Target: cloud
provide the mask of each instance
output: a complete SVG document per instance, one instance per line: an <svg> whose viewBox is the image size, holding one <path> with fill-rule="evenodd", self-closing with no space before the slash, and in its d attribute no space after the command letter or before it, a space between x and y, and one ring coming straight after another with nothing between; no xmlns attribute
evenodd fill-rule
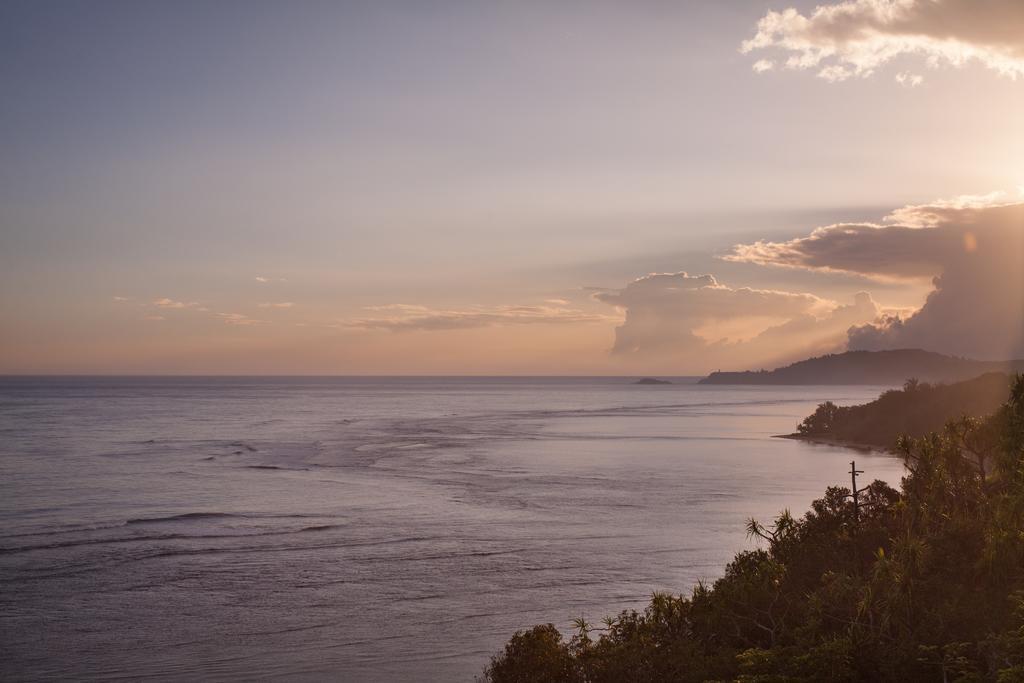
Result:
<svg viewBox="0 0 1024 683"><path fill-rule="evenodd" d="M161 298L152 302L154 306L167 309L178 309L193 308L199 306L199 302L185 302L177 301L167 298Z"/></svg>
<svg viewBox="0 0 1024 683"><path fill-rule="evenodd" d="M657 360L688 371L700 371L719 366L750 367L803 357L811 353L835 350L844 344L846 331L850 326L874 320L880 312L868 293L858 294L853 304L843 306L807 293L732 287L718 282L712 275L690 275L684 272L647 275L632 282L622 289L596 293L594 298L626 310L625 322L617 328L612 354L622 359L644 361Z"/></svg>
<svg viewBox="0 0 1024 683"><path fill-rule="evenodd" d="M809 236L784 242L771 242L759 241L752 244L734 246L730 254L723 256L724 260L813 270L852 273L883 280L892 279L929 279L937 274L949 252L959 248L955 240L941 239L931 230L902 225L857 224L841 223L815 229Z"/></svg>
<svg viewBox="0 0 1024 683"><path fill-rule="evenodd" d="M1013 211L1013 204L1005 204L1002 192L977 196L967 195L926 205L911 205L895 210L878 223L840 223L817 228L809 236L784 242L759 241L752 244L735 246L723 260L824 271L852 273L880 280L899 280L930 279L942 272L944 265L963 254L966 240L976 240L974 229L988 230L988 219L1002 212Z"/></svg>
<svg viewBox="0 0 1024 683"><path fill-rule="evenodd" d="M165 316L155 315L143 316L142 320L149 321L161 321L165 320Z"/></svg>
<svg viewBox="0 0 1024 683"><path fill-rule="evenodd" d="M287 282L286 278L277 278L257 275L254 279L260 283L283 282Z"/></svg>
<svg viewBox="0 0 1024 683"><path fill-rule="evenodd" d="M253 319L245 315L237 313L225 313L217 313L217 316L222 319L225 324L237 326L248 326L261 324L266 321Z"/></svg>
<svg viewBox="0 0 1024 683"><path fill-rule="evenodd" d="M771 10L759 20L755 36L740 45L743 53L772 48L789 53L785 66L791 69L818 69L817 76L831 81L870 76L881 66L900 56L919 56L932 69L944 65L959 67L974 61L1012 79L1024 74L1024 3L1019 0L847 0L818 6L806 16L793 8L779 12ZM909 85L916 85L914 79L911 75Z"/></svg>
<svg viewBox="0 0 1024 683"><path fill-rule="evenodd" d="M908 72L901 72L896 74L895 81L899 84L905 87L915 88L919 86L923 83L924 79L921 75Z"/></svg>
<svg viewBox="0 0 1024 683"><path fill-rule="evenodd" d="M114 302L121 303L128 302L129 298L128 297L120 296L114 296L113 299Z"/></svg>
<svg viewBox="0 0 1024 683"><path fill-rule="evenodd" d="M397 312L409 314L426 313L432 310L428 307L420 305L402 304L384 304L386 305L365 306L362 310L378 312Z"/></svg>
<svg viewBox="0 0 1024 683"><path fill-rule="evenodd" d="M395 331L430 331L467 329L501 325L508 325L606 322L619 319L610 316L585 312L560 305L475 307L460 309L434 309L418 305L400 304L390 304L382 306L368 306L365 310L390 314L391 315L354 319L346 322L344 326L366 329L377 329Z"/></svg>
<svg viewBox="0 0 1024 683"><path fill-rule="evenodd" d="M762 73L773 70L775 66L775 64L772 60L762 59L754 62L752 66L752 70L757 73Z"/></svg>
<svg viewBox="0 0 1024 683"><path fill-rule="evenodd" d="M903 207L887 216L881 224L838 224L816 229L807 237L779 243L765 242L736 246L726 259L804 269L854 273L877 279L931 278L934 287L921 308L909 316L891 315L849 330L850 349L921 348L971 357L998 359L1024 356L1024 203L1006 203L998 194Z"/></svg>
<svg viewBox="0 0 1024 683"><path fill-rule="evenodd" d="M278 309L290 308L294 306L294 302L265 302L263 303L259 303L257 307L264 308L280 308Z"/></svg>

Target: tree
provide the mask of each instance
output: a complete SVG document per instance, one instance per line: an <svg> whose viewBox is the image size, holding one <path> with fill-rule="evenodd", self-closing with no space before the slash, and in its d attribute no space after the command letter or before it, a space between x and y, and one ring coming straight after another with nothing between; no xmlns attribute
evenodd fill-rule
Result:
<svg viewBox="0 0 1024 683"><path fill-rule="evenodd" d="M576 635L567 644L551 624L516 634L484 674L488 681L561 681L595 683L618 681L684 681L730 680L751 683L815 681L1024 681L1024 377L1017 377L1005 405L984 420L956 419L939 432L899 442L908 470L900 492L879 481L868 486L863 493L862 514L855 518L848 488L832 487L799 519L784 511L770 526L751 520L747 531L767 547L739 553L713 585L698 584L689 596L654 595L646 610L624 612L598 630L579 620ZM824 404L805 422L811 431L835 416L835 405ZM897 395L925 397L936 388L919 385Z"/></svg>
<svg viewBox="0 0 1024 683"><path fill-rule="evenodd" d="M830 434L833 430L838 416L841 412L841 408L831 401L826 401L818 406L814 413L803 420L800 424L797 429L800 434L810 436L817 436Z"/></svg>

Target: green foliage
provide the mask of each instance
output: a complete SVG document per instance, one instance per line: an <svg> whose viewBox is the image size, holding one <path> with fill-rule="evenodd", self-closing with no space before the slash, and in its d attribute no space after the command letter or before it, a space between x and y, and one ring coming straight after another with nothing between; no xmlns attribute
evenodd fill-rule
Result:
<svg viewBox="0 0 1024 683"><path fill-rule="evenodd" d="M763 541L765 548L739 553L713 585L698 584L689 596L655 595L645 610L624 612L598 629L579 619L568 643L551 624L516 634L483 675L486 681L563 681L585 683L652 681L773 683L811 681L971 681L1024 682L1024 376L1016 378L1006 402L987 419L953 419L940 432L898 441L909 471L899 492L878 481L863 491L859 517L855 518L848 488L832 487L799 519L784 511L770 526L750 520L747 533ZM910 383L899 395L928 396L930 386Z"/></svg>
<svg viewBox="0 0 1024 683"><path fill-rule="evenodd" d="M851 406L838 406L830 401L820 404L815 411L798 425L797 433L804 437L829 439L891 449L900 435L919 437L940 430L951 419L967 420L991 413L1007 400L1010 382L1008 376L998 373L990 373L973 379L949 385L921 383L914 379L907 380L902 390L885 391L877 400L863 405Z"/></svg>
<svg viewBox="0 0 1024 683"><path fill-rule="evenodd" d="M818 406L814 413L803 420L797 427L798 433L807 436L830 436L835 432L837 420L841 413L841 408L831 401L826 401Z"/></svg>
<svg viewBox="0 0 1024 683"><path fill-rule="evenodd" d="M552 683L582 681L578 665L559 631L551 624L536 626L529 630L517 632L507 644L503 653L495 657L485 673L485 679L497 683Z"/></svg>

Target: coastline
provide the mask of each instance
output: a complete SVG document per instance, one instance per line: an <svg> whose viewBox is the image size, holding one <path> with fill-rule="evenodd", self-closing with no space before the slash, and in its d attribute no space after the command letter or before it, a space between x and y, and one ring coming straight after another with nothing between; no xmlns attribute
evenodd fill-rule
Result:
<svg viewBox="0 0 1024 683"><path fill-rule="evenodd" d="M864 453L882 453L895 456L896 454L893 448L882 447L876 444L872 444L824 436L811 436L798 433L773 435L772 438L788 439L793 440L802 441L815 444L840 447L858 451Z"/></svg>

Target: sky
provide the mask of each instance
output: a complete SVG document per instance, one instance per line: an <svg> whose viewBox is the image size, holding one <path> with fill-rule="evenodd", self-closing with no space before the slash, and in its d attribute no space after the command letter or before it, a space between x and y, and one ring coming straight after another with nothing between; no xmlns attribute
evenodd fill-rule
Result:
<svg viewBox="0 0 1024 683"><path fill-rule="evenodd" d="M1019 0L854 0L822 3L762 1L536 2L46 2L7 0L0 13L0 373L169 374L701 374L716 369L756 369L841 350L915 347L978 358L1024 357L1024 9Z"/></svg>

